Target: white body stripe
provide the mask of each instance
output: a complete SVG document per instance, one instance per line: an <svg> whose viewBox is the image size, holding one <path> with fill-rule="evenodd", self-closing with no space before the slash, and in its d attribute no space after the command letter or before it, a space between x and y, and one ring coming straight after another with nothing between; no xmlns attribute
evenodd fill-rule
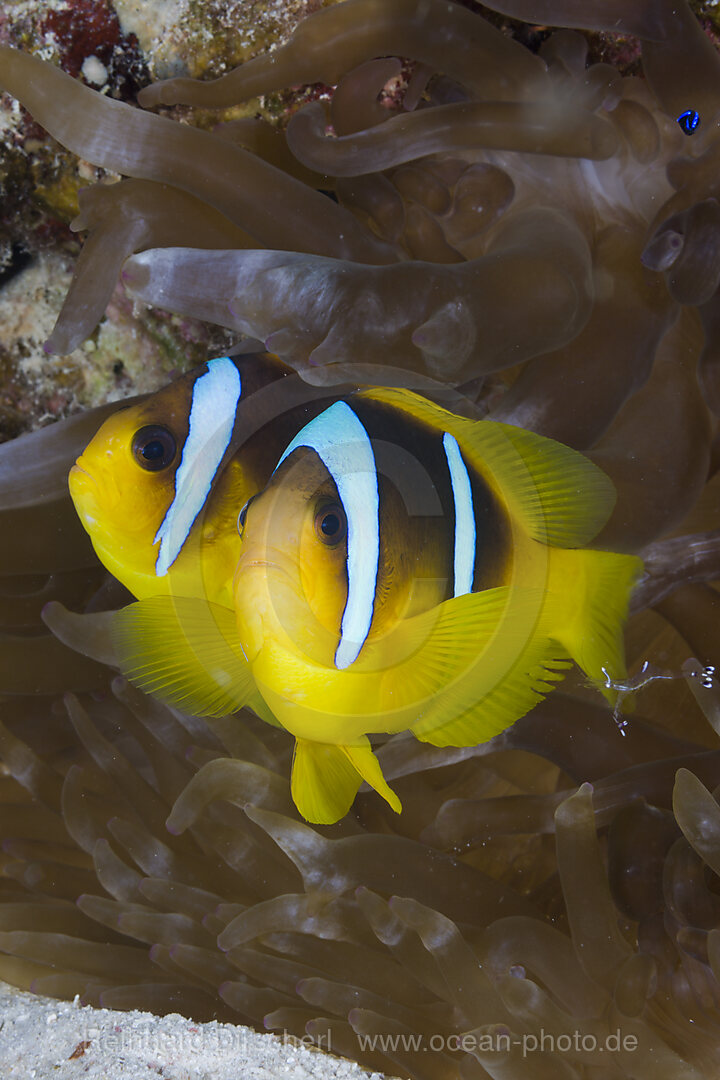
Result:
<svg viewBox="0 0 720 1080"><path fill-rule="evenodd" d="M164 576L181 551L195 520L205 504L214 477L231 439L239 399L242 391L240 375L234 363L227 356L208 361L208 371L197 379L194 385L187 437L183 449L182 458L175 475L175 496L155 537L155 543L161 542L155 570L157 576Z"/></svg>
<svg viewBox="0 0 720 1080"><path fill-rule="evenodd" d="M451 434L445 433L443 437L443 444L450 474L454 502L455 518L454 557L454 596L466 595L472 591L476 553L476 526L470 478L457 441Z"/></svg>
<svg viewBox="0 0 720 1080"><path fill-rule="evenodd" d="M364 426L346 402L338 401L306 425L291 442L278 462L278 466L297 448L303 446L313 449L319 456L335 483L347 518L347 568L348 588L347 599L341 622L341 637L335 656L335 667L343 670L355 661L369 633L372 618L379 563L379 497L376 465L371 443Z"/></svg>

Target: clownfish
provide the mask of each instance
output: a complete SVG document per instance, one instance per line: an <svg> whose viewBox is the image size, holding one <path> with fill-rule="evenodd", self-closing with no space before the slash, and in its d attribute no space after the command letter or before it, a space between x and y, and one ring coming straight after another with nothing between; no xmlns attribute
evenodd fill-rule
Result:
<svg viewBox="0 0 720 1080"><path fill-rule="evenodd" d="M334 823L347 812L363 780L399 812L401 804L383 776L368 735L406 730L437 746L476 745L506 728L545 697L573 660L612 704L624 672L622 633L630 593L643 565L636 557L584 548L606 522L616 499L612 482L582 455L558 443L505 424L464 419L407 390L375 388L336 395L334 401L316 401L288 440L274 445L274 461L261 488L236 490L233 552L213 574L226 583L221 591L181 593L182 580L170 571L171 591L146 597L111 616L121 669L142 689L197 715L219 715L249 704L262 718L286 729L296 740L290 789L301 815L314 823ZM203 519L213 523L228 493L217 483L208 490Z"/></svg>

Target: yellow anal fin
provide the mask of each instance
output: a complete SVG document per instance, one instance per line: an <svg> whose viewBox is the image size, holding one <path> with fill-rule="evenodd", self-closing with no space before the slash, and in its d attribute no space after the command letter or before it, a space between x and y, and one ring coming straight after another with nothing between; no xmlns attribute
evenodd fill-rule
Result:
<svg viewBox="0 0 720 1080"><path fill-rule="evenodd" d="M258 694L249 667L238 642L234 613L230 610L198 598L170 596L155 596L141 600L115 613L112 620L111 636L122 671L139 688L172 706L197 715L218 716L232 712L253 701Z"/></svg>
<svg viewBox="0 0 720 1080"><path fill-rule="evenodd" d="M301 815L310 822L317 824L334 824L349 811L360 784L364 780L384 798L397 813L401 810L400 801L387 784L367 739L363 739L358 745L344 746L299 739L296 743L291 780L292 797Z"/></svg>
<svg viewBox="0 0 720 1080"><path fill-rule="evenodd" d="M553 636L563 644L569 654L612 704L616 702L617 692L607 685L608 678L614 681L625 679L626 673L623 633L631 592L642 572L643 562L635 556L590 550L568 551L551 551L549 583L553 606Z"/></svg>
<svg viewBox="0 0 720 1080"><path fill-rule="evenodd" d="M579 547L591 540L606 522L614 506L616 496L613 482L582 454L555 441L514 426L492 421L475 421L458 416L408 390L397 388L380 388L361 392L362 396L394 405L439 430L447 431L457 439L466 461L490 481L505 500L512 515L519 520L532 538L554 546Z"/></svg>

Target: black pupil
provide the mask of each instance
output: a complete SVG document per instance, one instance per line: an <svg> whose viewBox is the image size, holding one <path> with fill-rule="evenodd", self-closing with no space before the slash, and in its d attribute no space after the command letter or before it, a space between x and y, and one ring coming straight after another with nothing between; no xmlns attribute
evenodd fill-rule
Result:
<svg viewBox="0 0 720 1080"><path fill-rule="evenodd" d="M153 440L146 444L140 451L143 457L150 461L155 461L163 457L165 449L160 440Z"/></svg>
<svg viewBox="0 0 720 1080"><path fill-rule="evenodd" d="M133 439L132 448L135 459L141 467L149 471L157 471L165 469L174 461L176 453L176 444L174 436L170 430L158 425L149 425L136 431Z"/></svg>
<svg viewBox="0 0 720 1080"><path fill-rule="evenodd" d="M336 513L331 512L325 515L322 520L320 527L323 534L328 537L333 537L340 529L341 525L339 517Z"/></svg>

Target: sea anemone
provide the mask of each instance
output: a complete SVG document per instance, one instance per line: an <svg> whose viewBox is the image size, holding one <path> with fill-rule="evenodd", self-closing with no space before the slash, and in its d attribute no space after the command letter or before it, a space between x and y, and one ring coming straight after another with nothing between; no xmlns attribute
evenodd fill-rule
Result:
<svg viewBox="0 0 720 1080"><path fill-rule="evenodd" d="M457 388L465 411L521 425L583 450L615 479L619 501L598 545L643 554L647 571L637 590L626 642L636 711L612 716L585 685L569 682L509 730L484 746L441 750L396 735L377 751L405 806L398 819L366 791L339 825L317 829L298 820L289 796L290 738L247 715L206 722L167 709L115 677L76 613L118 608L129 596L98 564L67 497L66 472L112 405L7 443L0 454L1 796L0 975L18 985L99 1004L242 1021L324 1038L339 1053L412 1077L715 1077L720 1057L717 1011L720 1000L720 699L712 668L720 661L717 581L720 575L716 418L720 410L720 215L717 176L720 59L685 3L660 0L497 0L494 10L537 25L561 26L533 52L472 10L446 0L346 0L305 19L288 43L213 82L173 80L143 89L141 105L222 107L288 85L317 81L335 88L328 111L317 101L297 111L282 134L255 120L207 131L105 97L30 55L0 47L0 80L66 148L127 178L84 193L77 228L90 230L49 348L63 353L84 339L100 319L120 273L132 296L258 339L313 382L374 381ZM642 41L643 78L587 60L587 39L577 29L623 32ZM403 59L401 100L384 90L400 70Z"/></svg>

